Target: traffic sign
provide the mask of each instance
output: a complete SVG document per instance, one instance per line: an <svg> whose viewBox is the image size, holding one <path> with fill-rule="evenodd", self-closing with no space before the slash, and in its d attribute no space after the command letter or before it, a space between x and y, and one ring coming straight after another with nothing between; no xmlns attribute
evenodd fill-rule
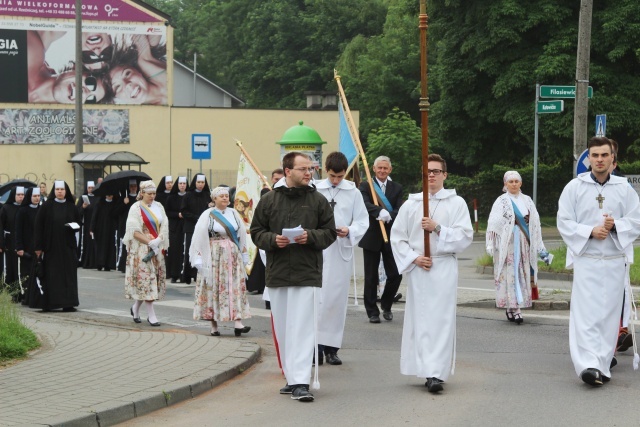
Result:
<svg viewBox="0 0 640 427"><path fill-rule="evenodd" d="M588 157L589 152L587 148L581 154L578 159L576 163L576 176L581 174L582 173L587 172L590 165Z"/></svg>
<svg viewBox="0 0 640 427"><path fill-rule="evenodd" d="M211 160L211 134L192 134L192 159L197 160Z"/></svg>
<svg viewBox="0 0 640 427"><path fill-rule="evenodd" d="M537 101L537 113L539 114L554 113L558 113L564 111L564 101L560 100L555 101Z"/></svg>
<svg viewBox="0 0 640 427"><path fill-rule="evenodd" d="M575 98L576 88L575 86L557 86L542 85L540 88L540 98L568 98L573 99ZM588 89L588 98L593 98L593 87L589 86Z"/></svg>
<svg viewBox="0 0 640 427"><path fill-rule="evenodd" d="M599 137L604 137L606 133L606 115L597 115L596 118L596 136Z"/></svg>

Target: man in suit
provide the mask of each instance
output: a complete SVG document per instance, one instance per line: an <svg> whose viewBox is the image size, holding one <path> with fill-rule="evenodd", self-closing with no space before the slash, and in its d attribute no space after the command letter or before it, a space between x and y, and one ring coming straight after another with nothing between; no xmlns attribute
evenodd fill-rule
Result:
<svg viewBox="0 0 640 427"><path fill-rule="evenodd" d="M374 174L373 184L380 207L374 204L369 184L365 181L361 183L360 188L369 216L369 228L358 244L363 250L365 283L364 288L364 303L370 323L380 323L380 311L377 305L378 269L381 255L387 277L384 292L381 298L381 306L384 318L390 322L393 318L391 308L402 278L397 269L392 252L390 244L384 242L379 222L384 220L387 236L390 236L391 227L403 201L402 196L402 186L394 182L389 178L392 168L390 159L385 156L380 156L374 160L373 170Z"/></svg>

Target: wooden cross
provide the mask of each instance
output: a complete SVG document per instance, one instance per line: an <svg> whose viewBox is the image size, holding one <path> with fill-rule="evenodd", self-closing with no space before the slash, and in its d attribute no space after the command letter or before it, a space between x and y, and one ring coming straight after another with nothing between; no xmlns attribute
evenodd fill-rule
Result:
<svg viewBox="0 0 640 427"><path fill-rule="evenodd" d="M331 207L333 211L334 209L334 208L337 203L338 202L333 201L335 200L333 198L330 203L329 201L329 203Z"/></svg>
<svg viewBox="0 0 640 427"><path fill-rule="evenodd" d="M599 208L602 209L603 207L603 202L605 199L606 198L601 195L603 194L599 194L596 198L599 204Z"/></svg>

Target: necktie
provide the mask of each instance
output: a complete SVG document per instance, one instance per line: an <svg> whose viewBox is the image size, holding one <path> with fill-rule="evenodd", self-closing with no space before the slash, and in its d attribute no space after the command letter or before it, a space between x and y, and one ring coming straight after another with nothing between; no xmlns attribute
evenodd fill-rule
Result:
<svg viewBox="0 0 640 427"><path fill-rule="evenodd" d="M386 194L386 185L384 182L381 187L382 192L385 194Z"/></svg>

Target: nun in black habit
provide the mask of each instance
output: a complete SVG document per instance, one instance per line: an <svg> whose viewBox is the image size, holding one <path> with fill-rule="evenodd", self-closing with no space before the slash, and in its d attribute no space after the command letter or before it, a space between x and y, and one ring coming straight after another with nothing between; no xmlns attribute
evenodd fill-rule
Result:
<svg viewBox="0 0 640 427"><path fill-rule="evenodd" d="M156 201L162 204L166 212L166 204L169 196L174 185L172 176L163 176L157 188L157 192L155 200Z"/></svg>
<svg viewBox="0 0 640 427"><path fill-rule="evenodd" d="M95 206L90 227L90 231L93 237L96 255L96 265L99 270L109 271L116 268L116 261L118 245L117 231L118 227L117 202L112 194L100 197Z"/></svg>
<svg viewBox="0 0 640 427"><path fill-rule="evenodd" d="M87 181L87 191L82 195L87 196L88 204L82 196L77 201L77 207L82 219L82 230L80 234L80 252L79 256L80 262L80 266L86 269L92 269L96 268L96 252L94 239L90 232L90 227L96 203L98 198L93 193L95 186L94 181Z"/></svg>
<svg viewBox="0 0 640 427"><path fill-rule="evenodd" d="M6 274L4 279L6 284L14 284L19 280L18 269L18 258L15 248L15 224L17 213L20 207L24 197L25 191L24 187L16 187L11 189L9 197L5 203L0 209L0 250L4 256L4 260L6 269ZM0 270L0 275L3 273Z"/></svg>
<svg viewBox="0 0 640 427"><path fill-rule="evenodd" d="M186 194L187 188L187 181L186 177L178 177L177 183L173 185L171 192L166 202L165 211L169 220L169 235L170 243L167 266L167 274L171 279L171 283L176 283L183 274L183 267L185 253L184 246L184 232L183 225L184 221L180 212L183 198Z"/></svg>
<svg viewBox="0 0 640 427"><path fill-rule="evenodd" d="M80 214L74 204L74 199L69 187L64 181L55 181L54 187L50 193L47 200L39 210L36 216L35 231L35 252L38 258L42 260L42 268L40 283L43 289L43 298L34 306L31 301L29 307L42 309L48 311L61 308L65 311L76 311L75 307L79 305L77 271L77 241L76 234L79 230Z"/></svg>
<svg viewBox="0 0 640 427"><path fill-rule="evenodd" d="M208 183L204 174L196 174L193 178L188 192L182 200L181 213L184 220L185 249L183 283L190 284L192 279L196 280L197 270L191 266L189 255L189 250L191 243L195 226L201 214L207 209L214 206L211 200L211 192Z"/></svg>
<svg viewBox="0 0 640 427"><path fill-rule="evenodd" d="M31 287L36 283L32 280L34 263L36 258L34 244L35 219L40 207L40 187L35 187L27 190L24 198L16 216L16 232L15 236L16 252L20 261L20 275L23 282L23 289L19 299L21 299L23 305L28 305L30 297L32 291Z"/></svg>

